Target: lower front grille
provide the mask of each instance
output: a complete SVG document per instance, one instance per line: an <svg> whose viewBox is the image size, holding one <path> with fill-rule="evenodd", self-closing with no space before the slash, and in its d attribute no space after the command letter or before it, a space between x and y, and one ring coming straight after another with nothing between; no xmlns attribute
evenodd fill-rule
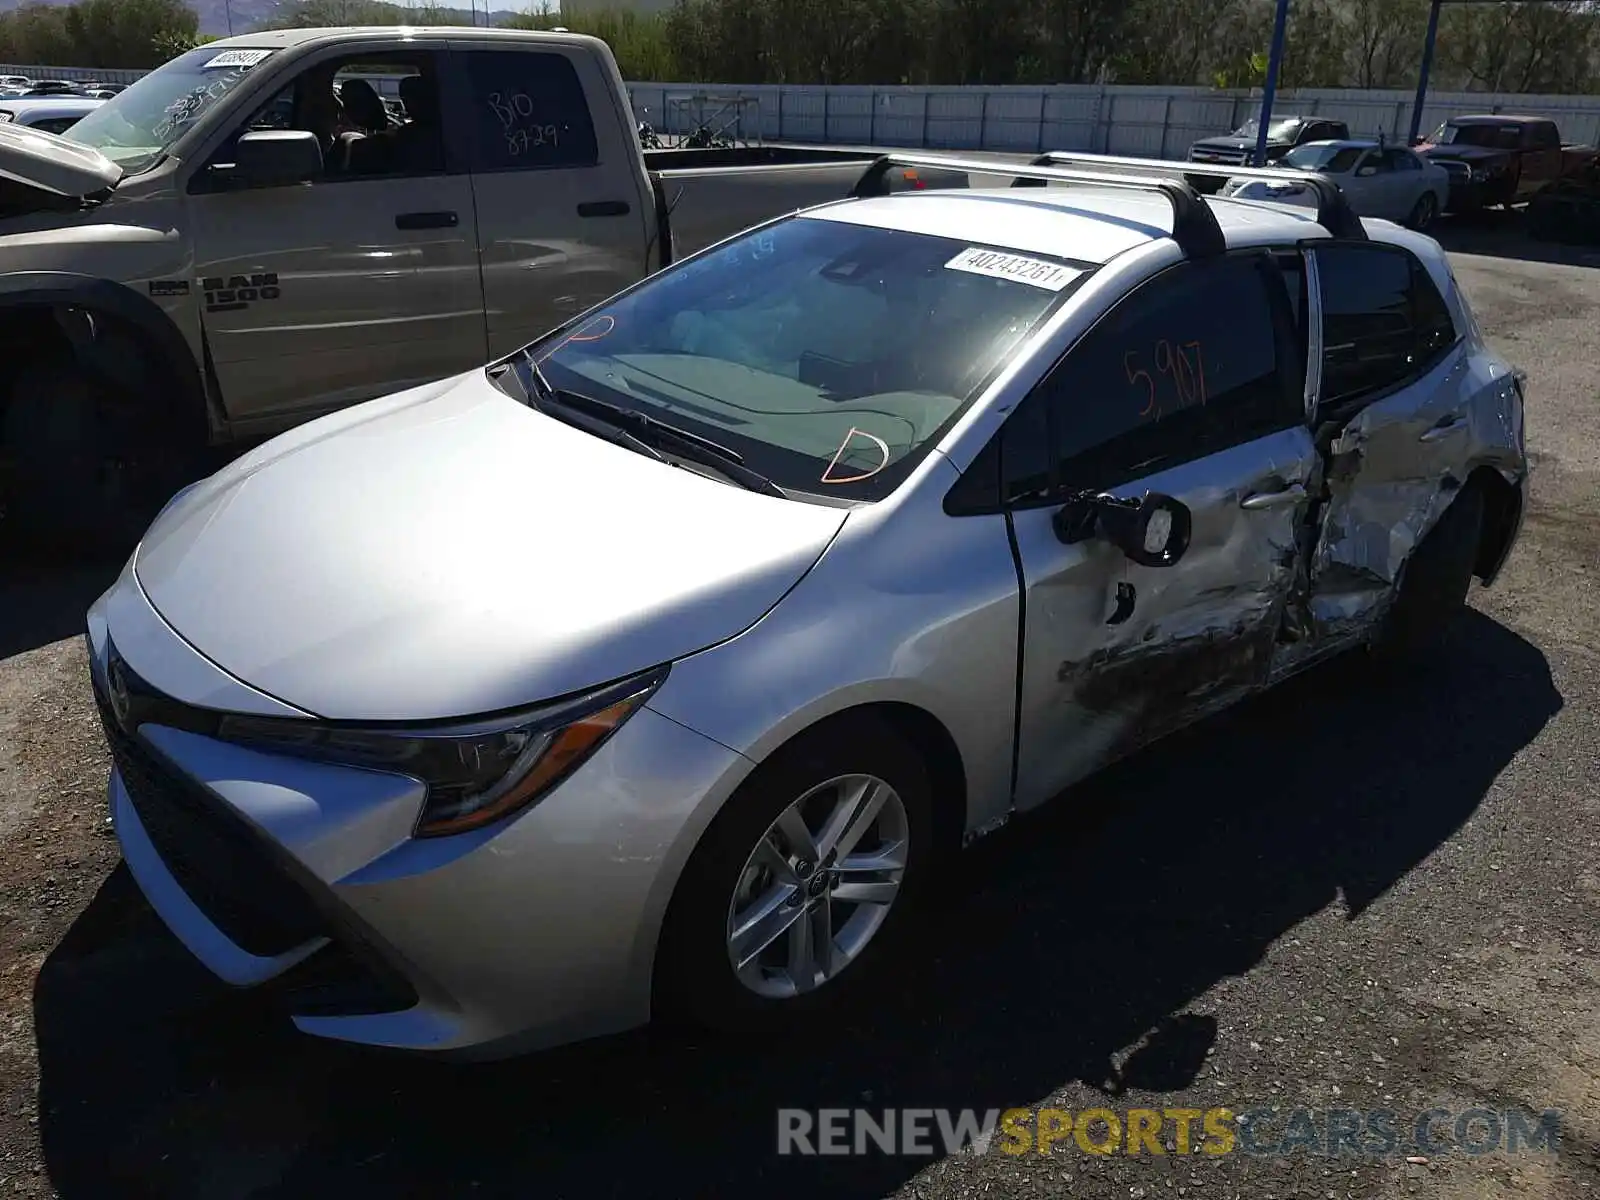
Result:
<svg viewBox="0 0 1600 1200"><path fill-rule="evenodd" d="M96 680L95 694L113 758L131 802L153 846L182 889L216 927L248 953L266 957L278 955L325 933L325 924L310 898L274 861L257 833L198 784L171 766L161 755L122 728Z"/></svg>

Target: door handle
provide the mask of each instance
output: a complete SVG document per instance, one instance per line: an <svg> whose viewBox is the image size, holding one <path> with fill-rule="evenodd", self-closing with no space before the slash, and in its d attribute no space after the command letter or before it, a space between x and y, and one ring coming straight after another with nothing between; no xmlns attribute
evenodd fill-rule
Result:
<svg viewBox="0 0 1600 1200"><path fill-rule="evenodd" d="M1308 496L1305 487L1300 484L1295 484L1278 491L1250 493L1240 500L1240 507L1247 510L1260 510L1300 502Z"/></svg>
<svg viewBox="0 0 1600 1200"><path fill-rule="evenodd" d="M398 230L411 230L449 228L456 228L459 224L459 217L455 211L426 211L397 214L394 220L395 226Z"/></svg>
<svg viewBox="0 0 1600 1200"><path fill-rule="evenodd" d="M579 203L577 207L577 211L580 218L614 217L627 215L631 210L630 204L623 200L608 200Z"/></svg>
<svg viewBox="0 0 1600 1200"><path fill-rule="evenodd" d="M1466 417L1462 414L1457 413L1448 415L1440 420L1432 427L1419 436L1419 442L1430 443L1443 439L1466 423Z"/></svg>

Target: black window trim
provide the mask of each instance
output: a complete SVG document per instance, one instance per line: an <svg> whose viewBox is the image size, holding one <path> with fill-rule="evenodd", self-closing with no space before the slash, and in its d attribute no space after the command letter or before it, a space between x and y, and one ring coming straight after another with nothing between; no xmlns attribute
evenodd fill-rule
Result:
<svg viewBox="0 0 1600 1200"><path fill-rule="evenodd" d="M1402 255L1406 260L1413 280L1419 273L1435 291L1451 323L1453 340L1425 360L1404 377L1380 388L1344 397L1330 404L1321 393L1327 376L1323 364L1318 364L1318 392L1315 404L1315 419L1319 423L1332 419L1346 420L1364 408L1388 398L1414 385L1437 369L1461 347L1465 336L1449 303L1419 257L1404 246L1375 240L1355 241L1340 239L1311 239L1301 244L1309 259L1317 259L1317 252L1333 248L1353 248ZM1320 349L1325 343L1325 312L1321 294L1320 262L1316 269L1319 294L1314 308L1319 326L1316 340Z"/></svg>
<svg viewBox="0 0 1600 1200"><path fill-rule="evenodd" d="M1197 264L1187 260L1169 265L1123 294L1071 342L1055 359L971 461L967 469L945 495L944 510L950 516L973 516L1029 510L1060 504L1069 490L1059 476L1059 463L1054 466L1052 482L1037 494L1016 498L1006 497L1002 443L1006 430L1081 343L1132 298L1167 275ZM1229 443L1187 444L1185 450L1140 463L1127 479L1103 485L1112 489L1132 480L1171 469L1287 429L1305 425L1307 419L1304 380L1309 364L1305 361L1292 306L1277 258L1285 253L1300 254L1307 280L1307 310L1311 307L1309 265L1298 246L1266 245L1235 248L1209 263L1226 258L1262 260L1280 284L1267 298L1272 311L1282 392L1280 418L1271 430L1255 430ZM1297 369L1294 359L1303 358Z"/></svg>

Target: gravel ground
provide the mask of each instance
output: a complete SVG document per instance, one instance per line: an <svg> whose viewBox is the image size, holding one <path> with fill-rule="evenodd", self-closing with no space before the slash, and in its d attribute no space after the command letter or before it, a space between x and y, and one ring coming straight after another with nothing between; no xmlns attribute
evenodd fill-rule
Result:
<svg viewBox="0 0 1600 1200"><path fill-rule="evenodd" d="M928 951L866 1025L801 1043L687 1042L642 1034L508 1064L467 1069L374 1055L299 1038L260 1001L216 986L158 926L119 866L103 813L104 758L89 699L78 623L103 574L8 568L0 604L0 1197L629 1196L653 1195L1231 1197L1592 1197L1600 1193L1600 612L1600 435L1596 435L1595 330L1600 327L1600 255L1531 253L1511 229L1445 230L1487 333L1530 373L1530 441L1537 455L1533 511L1501 585L1476 593L1451 657L1429 672L1376 687L1341 663L1181 736L1082 789L1077 804L1014 825L967 857L928 926ZM1089 1155L1067 1140L1047 1155L777 1157L778 1108L1246 1108L1394 1110L1402 1137L1427 1108L1562 1110L1560 1153L1396 1153L1384 1159L1233 1154Z"/></svg>

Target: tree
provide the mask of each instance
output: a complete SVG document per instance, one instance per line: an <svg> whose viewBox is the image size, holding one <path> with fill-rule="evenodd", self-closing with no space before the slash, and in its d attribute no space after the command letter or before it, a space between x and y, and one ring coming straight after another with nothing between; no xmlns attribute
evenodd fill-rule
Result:
<svg viewBox="0 0 1600 1200"><path fill-rule="evenodd" d="M1464 5L1450 10L1442 17L1438 52L1444 70L1470 89L1497 92L1583 92L1596 90L1600 53L1600 15L1591 3Z"/></svg>
<svg viewBox="0 0 1600 1200"><path fill-rule="evenodd" d="M518 14L504 21L504 27L547 31L558 26L601 38L609 45L626 80L671 81L680 76L667 35L666 20L662 15L645 14L629 9L591 9L583 8L567 16L542 9Z"/></svg>
<svg viewBox="0 0 1600 1200"><path fill-rule="evenodd" d="M198 43L198 16L180 0L81 0L76 4L62 7L34 4L0 15L0 61L122 69L152 68Z"/></svg>
<svg viewBox="0 0 1600 1200"><path fill-rule="evenodd" d="M1347 49L1343 81L1351 86L1373 89L1408 87L1415 84L1428 20L1428 0L1348 0L1337 17Z"/></svg>

